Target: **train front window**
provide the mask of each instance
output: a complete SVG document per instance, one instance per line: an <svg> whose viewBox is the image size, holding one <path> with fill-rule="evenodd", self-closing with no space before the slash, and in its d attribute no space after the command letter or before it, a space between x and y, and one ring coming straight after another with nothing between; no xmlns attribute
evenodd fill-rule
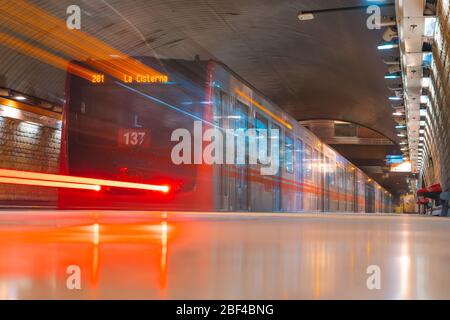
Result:
<svg viewBox="0 0 450 320"><path fill-rule="evenodd" d="M81 90L81 101L77 117L78 121L79 141L84 144L97 144L101 147L107 147L112 148L120 146L118 135L125 129L138 128L147 129L152 141L170 141L170 137L166 136L174 129L186 127L186 123L190 123L186 129L190 129L194 120L202 118L198 116L201 97L192 92L186 92L186 88L181 88L175 85L150 85L144 88L126 88L117 84L97 86L85 82ZM170 130L153 130L151 129L163 127ZM74 108L75 113L78 108Z"/></svg>
<svg viewBox="0 0 450 320"><path fill-rule="evenodd" d="M205 128L212 121L205 121L203 115L207 105L211 105L209 97L205 97L205 82L196 78L189 81L191 74L179 67L178 62L172 61L169 75L170 83L131 83L121 82L112 77L105 76L105 83L93 83L77 76L71 76L70 82L67 111L67 166L69 173L84 176L154 183L170 183L174 185L174 189L186 191L195 187L196 168L188 162L179 166L174 162L171 151L180 141L172 141L172 133L179 129L186 130L193 135L195 121L200 121ZM199 74L204 69L198 68Z"/></svg>

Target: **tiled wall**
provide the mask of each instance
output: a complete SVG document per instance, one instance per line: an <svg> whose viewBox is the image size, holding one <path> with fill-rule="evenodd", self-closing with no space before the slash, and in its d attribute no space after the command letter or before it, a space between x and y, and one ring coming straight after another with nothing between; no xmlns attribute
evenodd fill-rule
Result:
<svg viewBox="0 0 450 320"><path fill-rule="evenodd" d="M61 131L55 129L34 124L10 118L0 117L0 168L34 171L49 173L54 173L58 172L59 151L60 145ZM52 188L39 188L27 186L0 184L0 201L56 201L56 190Z"/></svg>
<svg viewBox="0 0 450 320"><path fill-rule="evenodd" d="M433 48L433 56L430 91L429 96L430 101L427 113L424 142L424 166L422 172L426 186L436 183L441 183L444 191L450 191L450 96L450 82L449 78L450 68L450 26L448 0L441 0L438 4L438 21L436 31L435 42Z"/></svg>

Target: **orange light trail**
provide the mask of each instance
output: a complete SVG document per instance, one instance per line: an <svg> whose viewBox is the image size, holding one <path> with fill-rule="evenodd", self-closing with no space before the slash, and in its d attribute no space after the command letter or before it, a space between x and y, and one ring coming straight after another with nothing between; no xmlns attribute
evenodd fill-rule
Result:
<svg viewBox="0 0 450 320"><path fill-rule="evenodd" d="M39 186L50 187L67 188L80 189L96 191L100 191L101 187L98 185L85 184L75 183L60 182L54 181L45 181L41 180L27 179L7 177L0 177L0 183L11 184L24 185Z"/></svg>
<svg viewBox="0 0 450 320"><path fill-rule="evenodd" d="M289 129L292 129L292 125L276 115L265 107L254 100L238 89L235 89L236 94L237 94L242 98L248 102L249 102L279 122Z"/></svg>
<svg viewBox="0 0 450 320"><path fill-rule="evenodd" d="M28 55L39 60L44 61L48 64L60 69L67 71L90 81L94 72L80 66L75 65L70 63L69 61L36 47L8 35L4 33L0 33L0 43L11 48L12 49L24 54Z"/></svg>
<svg viewBox="0 0 450 320"><path fill-rule="evenodd" d="M59 19L43 10L38 7L21 0L2 4L2 10L0 10L0 18L6 21L5 26L11 30L35 41L41 45L45 46L62 55L66 56L71 60L85 61L90 65L95 68L114 77L119 80L123 79L124 74L135 76L144 75L152 77L167 77L155 69L145 65L139 61L130 57L92 36L78 30L69 30L66 25L65 21ZM41 55L43 62L52 62L52 59L48 60L45 56ZM119 58L113 59L114 56Z"/></svg>
<svg viewBox="0 0 450 320"><path fill-rule="evenodd" d="M62 115L58 113L41 108L40 108L23 103L13 100L1 97L0 98L0 105L6 106L12 108L18 109L29 112L53 118L58 120L62 120Z"/></svg>
<svg viewBox="0 0 450 320"><path fill-rule="evenodd" d="M158 185L137 183L109 180L79 177L33 172L14 170L4 169L0 169L0 179L13 179L16 181L30 181L30 183L16 183L19 184L24 184L44 186L51 186L58 187L58 185L54 185L54 183L60 183L61 187L72 188L69 186L63 186L66 184L76 186L80 185L85 187L80 187L77 189L86 189L99 191L100 186L116 187L123 188L156 191L166 193L170 191L170 187L166 185ZM39 185L35 183L39 181ZM3 183L8 183L7 180Z"/></svg>

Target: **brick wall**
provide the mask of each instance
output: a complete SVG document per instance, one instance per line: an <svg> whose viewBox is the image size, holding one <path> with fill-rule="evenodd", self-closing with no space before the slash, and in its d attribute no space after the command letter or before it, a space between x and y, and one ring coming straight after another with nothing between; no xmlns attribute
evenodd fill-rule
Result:
<svg viewBox="0 0 450 320"><path fill-rule="evenodd" d="M49 173L58 173L59 152L61 132L55 129L32 124L15 119L0 117L0 168L34 171ZM39 201L52 202L56 201L57 193L55 188L43 188L27 186L0 184L0 202L8 202Z"/></svg>

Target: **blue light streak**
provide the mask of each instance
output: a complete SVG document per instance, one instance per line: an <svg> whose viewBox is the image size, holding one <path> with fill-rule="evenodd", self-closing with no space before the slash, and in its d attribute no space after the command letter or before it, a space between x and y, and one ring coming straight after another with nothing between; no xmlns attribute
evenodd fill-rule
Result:
<svg viewBox="0 0 450 320"><path fill-rule="evenodd" d="M224 129L220 127L208 121L207 121L196 115L188 112L174 105L168 103L162 100L142 92L134 88L128 86L120 82L116 81L115 82L115 83L123 87L148 99L153 101L170 108L196 120L198 120L211 126L222 130Z"/></svg>

